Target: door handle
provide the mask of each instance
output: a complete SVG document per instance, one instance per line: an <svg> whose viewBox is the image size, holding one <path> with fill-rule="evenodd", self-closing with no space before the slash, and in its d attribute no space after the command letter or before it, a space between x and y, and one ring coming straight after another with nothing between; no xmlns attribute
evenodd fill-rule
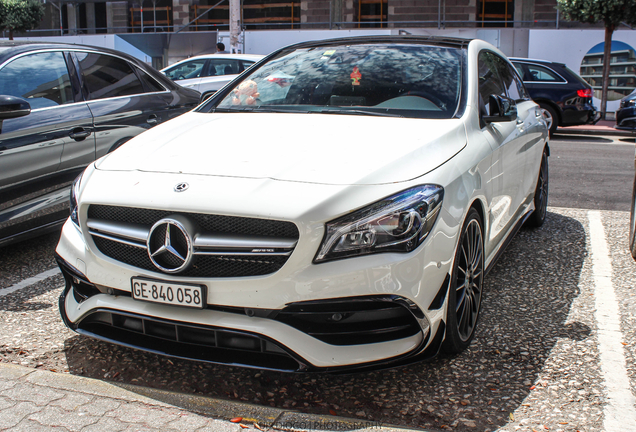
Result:
<svg viewBox="0 0 636 432"><path fill-rule="evenodd" d="M147 118L146 122L151 125L155 125L158 123L158 119L157 115L153 114Z"/></svg>
<svg viewBox="0 0 636 432"><path fill-rule="evenodd" d="M77 127L72 130L69 134L69 136L73 139L77 141L81 141L87 138L92 133L90 129L86 129L82 127Z"/></svg>

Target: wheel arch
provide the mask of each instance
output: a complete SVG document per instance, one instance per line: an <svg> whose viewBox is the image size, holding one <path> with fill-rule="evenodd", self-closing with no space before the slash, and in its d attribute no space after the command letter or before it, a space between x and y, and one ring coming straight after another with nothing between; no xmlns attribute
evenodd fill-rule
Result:
<svg viewBox="0 0 636 432"><path fill-rule="evenodd" d="M542 104L550 106L555 112L558 118L558 125L562 124L563 119L562 118L562 114L561 110L558 105L553 102L552 100L548 99L546 99L538 98L533 101L540 105Z"/></svg>

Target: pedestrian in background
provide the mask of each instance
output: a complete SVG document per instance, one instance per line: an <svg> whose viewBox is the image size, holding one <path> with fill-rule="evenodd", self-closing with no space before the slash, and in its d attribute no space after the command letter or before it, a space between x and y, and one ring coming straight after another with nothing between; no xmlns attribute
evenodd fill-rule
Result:
<svg viewBox="0 0 636 432"><path fill-rule="evenodd" d="M217 50L216 53L219 54L226 54L229 52L225 50L225 46L222 42L218 42L216 46L217 46Z"/></svg>

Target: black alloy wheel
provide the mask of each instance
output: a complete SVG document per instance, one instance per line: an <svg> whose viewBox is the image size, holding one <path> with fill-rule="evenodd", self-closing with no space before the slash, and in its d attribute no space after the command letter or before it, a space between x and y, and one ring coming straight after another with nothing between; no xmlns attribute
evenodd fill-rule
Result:
<svg viewBox="0 0 636 432"><path fill-rule="evenodd" d="M632 197L632 201L630 211L630 224L629 245L630 251L635 260L636 258L636 178L635 176Z"/></svg>
<svg viewBox="0 0 636 432"><path fill-rule="evenodd" d="M558 126L559 122L557 113L553 107L545 103L539 103L540 107L545 118L548 126L549 132L549 136L552 137L556 130Z"/></svg>
<svg viewBox="0 0 636 432"><path fill-rule="evenodd" d="M534 203L535 209L528 219L527 225L537 228L542 226L545 220L547 212L549 185L549 175L548 154L546 149L544 149L542 157L536 189L535 188Z"/></svg>
<svg viewBox="0 0 636 432"><path fill-rule="evenodd" d="M482 222L479 214L475 209L471 208L462 229L459 243L456 251L447 306L447 321L446 334L443 346L444 351L451 354L455 354L461 352L467 348L473 338L479 315L481 303L484 272L484 251Z"/></svg>

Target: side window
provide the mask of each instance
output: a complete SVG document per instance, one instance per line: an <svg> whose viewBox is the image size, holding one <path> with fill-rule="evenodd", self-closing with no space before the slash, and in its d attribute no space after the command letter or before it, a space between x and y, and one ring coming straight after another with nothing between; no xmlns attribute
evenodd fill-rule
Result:
<svg viewBox="0 0 636 432"><path fill-rule="evenodd" d="M527 95L524 87L514 68L508 64L505 60L498 56L492 55L495 59L500 76L507 91L508 97L516 101L525 100Z"/></svg>
<svg viewBox="0 0 636 432"><path fill-rule="evenodd" d="M242 60L241 62L240 60L240 66L239 73L242 72L252 66L255 62Z"/></svg>
<svg viewBox="0 0 636 432"><path fill-rule="evenodd" d="M489 52L483 51L479 54L478 61L479 79L480 113L486 115L490 114L489 103L489 95L495 95L506 96L506 91L499 76L497 62L494 55Z"/></svg>
<svg viewBox="0 0 636 432"><path fill-rule="evenodd" d="M33 109L55 106L74 102L72 88L65 59L62 52L48 52L28 55L15 59L0 70L0 94L16 96L26 99Z"/></svg>
<svg viewBox="0 0 636 432"><path fill-rule="evenodd" d="M206 62L205 58L200 60L195 60L186 62L175 66L166 70L165 73L167 77L174 81L184 79L197 78L201 76L207 76L202 74Z"/></svg>
<svg viewBox="0 0 636 432"><path fill-rule="evenodd" d="M515 80L518 93L518 98L520 99L514 99L517 100L527 100L531 99L519 75L520 74L515 73L515 70L509 66L508 67L512 75L514 80Z"/></svg>
<svg viewBox="0 0 636 432"><path fill-rule="evenodd" d="M548 68L536 65L527 64L528 71L532 81L555 82L565 82L560 76Z"/></svg>
<svg viewBox="0 0 636 432"><path fill-rule="evenodd" d="M140 69L137 69L137 72L142 82L143 82L147 92L160 92L167 90L153 78L144 71Z"/></svg>
<svg viewBox="0 0 636 432"><path fill-rule="evenodd" d="M218 76L224 75L239 74L239 64L237 60L229 59L211 59L209 67L209 74L213 76L215 75Z"/></svg>
<svg viewBox="0 0 636 432"><path fill-rule="evenodd" d="M113 56L91 53L76 53L82 70L83 79L89 93L89 100L131 95L145 93L141 82L135 73L132 66L124 60Z"/></svg>

